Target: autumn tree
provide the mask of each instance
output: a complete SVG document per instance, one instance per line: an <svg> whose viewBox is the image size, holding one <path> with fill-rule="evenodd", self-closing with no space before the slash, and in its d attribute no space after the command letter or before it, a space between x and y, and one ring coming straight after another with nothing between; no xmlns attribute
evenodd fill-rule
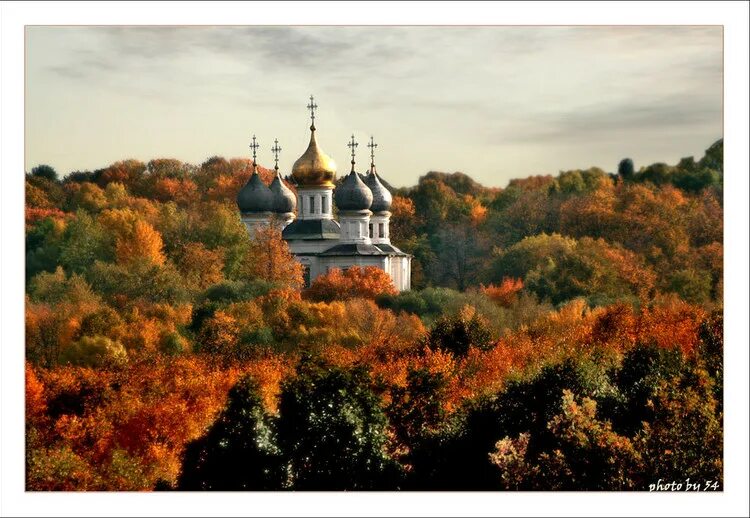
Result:
<svg viewBox="0 0 750 518"><path fill-rule="evenodd" d="M202 322L199 333L196 339L196 351L229 356L236 346L239 335L239 328L235 318L223 311L217 311L203 321Z"/></svg>
<svg viewBox="0 0 750 518"><path fill-rule="evenodd" d="M472 276L480 276L489 247L467 223L463 224L446 224L434 237L434 246L437 250L437 259L433 265L434 278L439 281L441 285L445 285L463 290L470 286Z"/></svg>
<svg viewBox="0 0 750 518"><path fill-rule="evenodd" d="M399 196L394 196L391 207L390 234L393 243L400 244L415 235L417 223L416 211L414 203L410 198Z"/></svg>
<svg viewBox="0 0 750 518"><path fill-rule="evenodd" d="M53 207L53 204L44 191L38 187L27 181L25 184L25 199L27 207L40 208L49 209Z"/></svg>
<svg viewBox="0 0 750 518"><path fill-rule="evenodd" d="M201 242L189 242L182 247L177 252L176 266L185 277L186 281L189 285L202 290L210 286L219 282L223 279L223 271L224 263L222 250L209 250Z"/></svg>
<svg viewBox="0 0 750 518"><path fill-rule="evenodd" d="M608 298L647 296L655 281L655 274L640 261L637 255L605 242L584 237L580 241L555 234L550 235L543 234L527 238L507 249L498 252L495 259L493 278L509 277L522 278L526 288L542 298L548 297L554 304L580 296L595 296Z"/></svg>
<svg viewBox="0 0 750 518"><path fill-rule="evenodd" d="M93 367L109 367L121 365L127 361L127 353L121 343L112 340L106 337L105 336L85 336L72 344L64 350L60 358L60 363L80 366Z"/></svg>
<svg viewBox="0 0 750 518"><path fill-rule="evenodd" d="M457 316L445 316L438 320L431 330L428 339L428 343L430 347L449 352L462 357L467 354L470 347L485 349L489 348L491 344L491 337L488 327L488 322L478 314L472 306L465 306Z"/></svg>
<svg viewBox="0 0 750 518"><path fill-rule="evenodd" d="M315 301L323 301L330 302L338 300L346 300L354 298L360 298L373 299L384 294L393 294L397 292L389 275L381 269L373 266L362 267L354 266L343 271L337 268L331 269L328 273L318 276L304 293L305 298Z"/></svg>
<svg viewBox="0 0 750 518"><path fill-rule="evenodd" d="M118 263L127 263L136 259L142 259L153 264L158 265L164 264L166 258L163 252L163 242L160 234L151 225L144 221L139 220L134 223L132 231L122 237L117 239L115 247L115 251Z"/></svg>
<svg viewBox="0 0 750 518"><path fill-rule="evenodd" d="M406 387L395 387L391 392L391 402L387 410L390 422L401 444L406 447L415 446L425 437L438 431L440 427L445 425L448 417L444 403L449 386L447 376L441 372L433 372L425 368L413 368L408 371Z"/></svg>
<svg viewBox="0 0 750 518"><path fill-rule="evenodd" d="M99 185L89 182L81 183L67 183L65 187L68 197L67 205L73 210L84 209L92 213L96 213L106 208L108 201L106 197L105 192Z"/></svg>
<svg viewBox="0 0 750 518"><path fill-rule="evenodd" d="M128 159L113 163L103 170L97 179L100 186L105 187L108 183L115 182L119 182L131 188L139 189L143 176L146 171L146 164L140 161L133 159Z"/></svg>
<svg viewBox="0 0 750 518"><path fill-rule="evenodd" d="M499 285L495 285L491 284L487 286L480 285L480 292L484 293L494 301L503 306L510 306L517 297L518 292L523 289L523 281L520 279L505 277Z"/></svg>
<svg viewBox="0 0 750 518"><path fill-rule="evenodd" d="M298 289L303 285L302 266L293 256L286 241L282 238L279 230L271 226L267 226L258 229L250 241L250 245L241 265L240 270L245 278L258 279L277 284L281 286Z"/></svg>

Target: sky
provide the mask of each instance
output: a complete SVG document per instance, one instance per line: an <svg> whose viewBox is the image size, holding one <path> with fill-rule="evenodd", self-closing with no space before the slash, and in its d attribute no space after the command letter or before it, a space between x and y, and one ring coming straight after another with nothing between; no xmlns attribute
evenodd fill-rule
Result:
<svg viewBox="0 0 750 518"><path fill-rule="evenodd" d="M60 173L101 168L121 159L175 158L198 165L211 156L248 157L252 135L258 136L258 164L273 167L271 147L277 138L282 149L279 164L284 174L305 150L309 139L309 95L315 95L318 145L337 162L339 176L348 173L350 156L347 144L353 133L358 143L357 170L365 170L369 163L368 137L375 137L377 171L393 186L410 186L428 171L463 172L487 186L504 187L510 179L595 166L614 172L623 157L633 158L636 168L656 162L675 163L684 156L701 157L705 149L722 135L722 27L714 26L531 27L527 26L361 26L59 27L26 27L25 169L48 163Z"/></svg>

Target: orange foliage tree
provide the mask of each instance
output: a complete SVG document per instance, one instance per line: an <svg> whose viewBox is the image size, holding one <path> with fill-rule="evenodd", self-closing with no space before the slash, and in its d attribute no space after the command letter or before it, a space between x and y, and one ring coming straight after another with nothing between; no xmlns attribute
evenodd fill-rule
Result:
<svg viewBox="0 0 750 518"><path fill-rule="evenodd" d="M373 266L360 267L354 266L343 271L337 268L333 269L326 274L317 277L309 288L304 293L305 297L311 300L320 301L346 300L356 298L373 299L382 294L396 294L397 291L393 284L391 277L383 270Z"/></svg>
<svg viewBox="0 0 750 518"><path fill-rule="evenodd" d="M34 417L27 432L27 461L26 481L28 490L151 490L160 479L168 484L175 481L180 468L180 457L187 442L200 436L211 423L223 405L228 391L241 372L234 368L218 368L194 356L165 360L159 359L133 363L116 370L109 370L69 367L27 372L27 392ZM269 373L264 379L270 393L274 393L278 375ZM282 364L267 362L255 368L284 372Z"/></svg>
<svg viewBox="0 0 750 518"><path fill-rule="evenodd" d="M112 164L103 171L99 179L99 183L103 186L111 182L120 182L127 186L132 186L140 180L146 170L146 164L134 159L126 159L128 160L119 161Z"/></svg>
<svg viewBox="0 0 750 518"><path fill-rule="evenodd" d="M197 200L197 186L192 180L188 179L164 178L160 178L155 182L154 189L154 197L161 201L175 201L176 203L184 205L193 202Z"/></svg>
<svg viewBox="0 0 750 518"><path fill-rule="evenodd" d="M190 285L200 289L204 289L222 280L223 276L224 258L221 250L210 250L199 242L189 242L178 250L176 264L181 273L183 274Z"/></svg>
<svg viewBox="0 0 750 518"><path fill-rule="evenodd" d="M279 284L281 286L299 289L303 284L302 265L295 260L286 241L281 236L281 231L271 226L258 228L250 243L249 249L243 260L240 268L243 276L259 279Z"/></svg>
<svg viewBox="0 0 750 518"><path fill-rule="evenodd" d="M394 242L399 243L415 235L417 220L414 202L409 198L398 196L393 196L392 204L390 210L392 214L390 222L390 229L391 237Z"/></svg>
<svg viewBox="0 0 750 518"><path fill-rule="evenodd" d="M502 306L509 306L516 300L518 292L523 288L523 281L519 279L505 277L502 281L500 285L495 285L491 284L487 286L480 285L480 291Z"/></svg>

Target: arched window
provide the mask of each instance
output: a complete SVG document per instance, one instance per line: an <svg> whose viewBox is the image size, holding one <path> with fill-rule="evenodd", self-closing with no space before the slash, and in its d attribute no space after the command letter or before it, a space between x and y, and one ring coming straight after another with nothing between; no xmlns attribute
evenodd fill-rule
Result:
<svg viewBox="0 0 750 518"><path fill-rule="evenodd" d="M310 266L308 265L302 265L303 269L303 276L304 286L305 288L309 288L311 283L310 274Z"/></svg>

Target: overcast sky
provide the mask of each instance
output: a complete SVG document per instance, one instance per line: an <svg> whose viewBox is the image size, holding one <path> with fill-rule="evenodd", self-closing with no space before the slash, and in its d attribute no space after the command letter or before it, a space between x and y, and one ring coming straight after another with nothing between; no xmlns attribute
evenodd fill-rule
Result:
<svg viewBox="0 0 750 518"><path fill-rule="evenodd" d="M722 132L722 27L28 27L26 35L26 169L45 162L62 173L103 167L117 160L168 157L199 164L210 156L247 157L250 138L254 133L260 142L259 163L272 166L271 146L277 137L282 148L280 166L285 174L304 151L309 137L308 97L314 93L318 107L316 122L319 144L339 164L339 175L348 172L348 140L353 132L360 143L357 169L367 168L367 139L373 134L378 145L376 160L379 172L394 186L412 185L429 170L465 172L487 186L506 186L508 179L596 165L612 172L621 158L632 157L637 167L659 161L674 163L684 156L699 156Z"/></svg>

